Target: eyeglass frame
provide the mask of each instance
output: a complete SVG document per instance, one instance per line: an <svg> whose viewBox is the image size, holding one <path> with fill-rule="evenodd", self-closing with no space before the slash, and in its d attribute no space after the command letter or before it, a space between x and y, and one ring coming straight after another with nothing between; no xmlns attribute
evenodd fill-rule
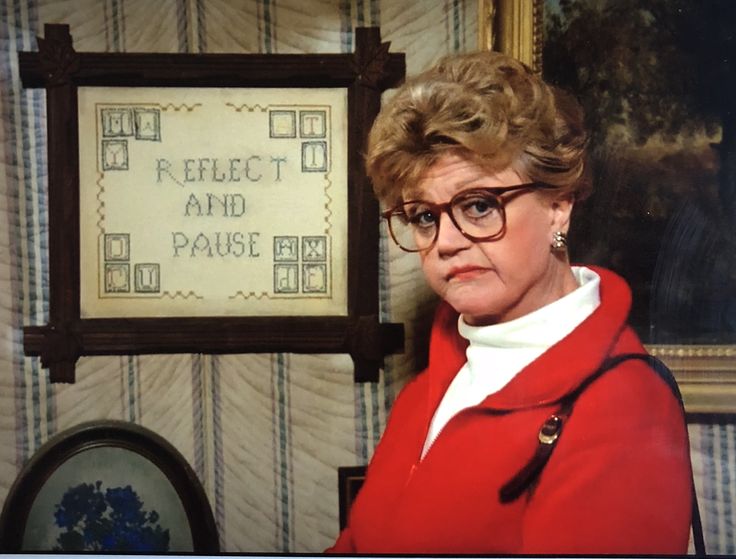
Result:
<svg viewBox="0 0 736 559"><path fill-rule="evenodd" d="M400 249L410 253L427 251L434 247L439 236L440 223L439 219L443 213L447 213L453 225L464 237L474 242L487 242L501 238L506 232L506 213L505 209L506 203L515 197L504 199L501 195L516 191L540 189L554 189L560 187L539 181L525 183L504 187L470 188L457 193L446 203L434 203L419 199L406 201L381 213L381 217L386 220L391 238ZM451 210L454 202L457 198L473 192L483 192L496 198L501 215L502 225L498 232L491 235L478 237L470 234L463 230L457 222ZM400 244L391 225L391 217L398 214L406 214L403 210L404 205L419 202L426 203L432 210L436 210L438 219L433 240L426 248L408 249Z"/></svg>

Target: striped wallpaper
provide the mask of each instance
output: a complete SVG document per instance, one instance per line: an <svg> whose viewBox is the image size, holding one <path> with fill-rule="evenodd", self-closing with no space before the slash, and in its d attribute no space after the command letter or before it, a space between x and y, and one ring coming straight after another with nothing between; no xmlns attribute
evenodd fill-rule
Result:
<svg viewBox="0 0 736 559"><path fill-rule="evenodd" d="M77 51L136 52L260 52L264 53L351 52L356 26L380 25L384 39L392 41L392 51L406 53L409 74L418 71L443 54L476 48L477 0L137 0L0 0L0 141L0 449L0 500L5 496L20 468L49 436L81 422L103 418L120 419L143 425L166 437L186 457L206 489L219 530L224 552L320 552L337 536L337 466L364 464L372 454L398 389L422 362L422 349L433 300L419 276L414 258L397 250L380 232L380 319L407 324L407 352L388 358L379 383L353 384L351 358L341 355L260 354L219 356L175 355L84 357L79 360L75 385L51 385L37 358L23 357L22 326L48 321L48 274L45 111L44 91L22 89L18 78L17 51L37 49L35 37L43 33L43 23L69 23ZM734 553L734 501L736 462L734 425L691 425L693 458L710 553Z"/></svg>

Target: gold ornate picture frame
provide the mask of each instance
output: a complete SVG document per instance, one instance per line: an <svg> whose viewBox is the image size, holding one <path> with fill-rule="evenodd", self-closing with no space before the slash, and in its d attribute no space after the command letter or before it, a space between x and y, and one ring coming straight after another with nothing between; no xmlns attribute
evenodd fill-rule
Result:
<svg viewBox="0 0 736 559"><path fill-rule="evenodd" d="M727 414L736 413L736 346L724 344L703 345L683 344L648 344L647 349L653 355L663 360L673 372L681 390L688 414ZM478 0L479 48L497 50L513 56L537 71L542 70L543 24L543 0Z"/></svg>

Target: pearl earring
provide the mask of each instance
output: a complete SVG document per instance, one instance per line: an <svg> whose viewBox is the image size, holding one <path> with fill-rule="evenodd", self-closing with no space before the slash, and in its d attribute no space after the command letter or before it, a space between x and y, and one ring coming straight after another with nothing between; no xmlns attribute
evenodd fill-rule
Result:
<svg viewBox="0 0 736 559"><path fill-rule="evenodd" d="M566 232L558 231L553 234L553 241L551 245L552 250L556 252L561 252L566 250L568 244Z"/></svg>

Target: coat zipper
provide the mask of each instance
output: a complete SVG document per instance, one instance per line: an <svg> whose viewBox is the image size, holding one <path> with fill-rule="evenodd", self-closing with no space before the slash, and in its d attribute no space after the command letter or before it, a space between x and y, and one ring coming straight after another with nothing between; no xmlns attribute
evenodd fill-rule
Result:
<svg viewBox="0 0 736 559"><path fill-rule="evenodd" d="M455 413L435 435L431 440L427 448L426 452L422 453L425 444L423 444L418 458L412 465L407 476L404 488L408 486L412 479L415 472L418 468L423 460L426 458L439 436L444 432L448 425L460 415L466 412L477 409L481 409L481 404L476 404L476 405L464 408ZM430 427L431 425L431 419L430 421Z"/></svg>
<svg viewBox="0 0 736 559"><path fill-rule="evenodd" d="M447 426L462 414L471 413L478 410L487 411L492 415L500 414L503 415L504 411L483 406L483 401L475 405L461 409L451 417L448 420L445 424L435 435L431 440L426 452L422 457L423 444L419 455L415 462L412 465L407 476L404 488L408 486L412 479L416 470L420 467L421 463L425 460L440 435L446 430Z"/></svg>
<svg viewBox="0 0 736 559"><path fill-rule="evenodd" d="M418 463L414 462L416 463L413 463L407 476L407 477L406 481L404 485L404 490L409 485L418 466Z"/></svg>

